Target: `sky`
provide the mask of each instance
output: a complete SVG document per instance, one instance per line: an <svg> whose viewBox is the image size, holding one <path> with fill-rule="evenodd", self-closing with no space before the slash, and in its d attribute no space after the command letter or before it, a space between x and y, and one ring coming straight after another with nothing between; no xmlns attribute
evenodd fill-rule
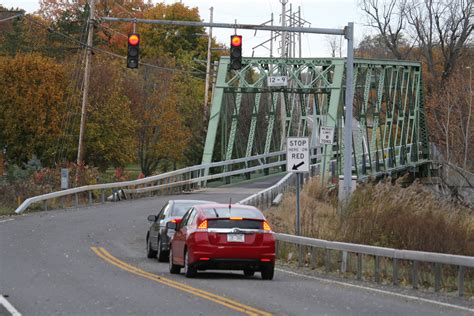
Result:
<svg viewBox="0 0 474 316"><path fill-rule="evenodd" d="M272 11L274 15L274 25L281 25L280 18L282 7L280 0L163 0L167 4L181 2L190 7L197 7L203 21L208 22L210 18L210 7L214 7L214 22L227 23L234 23L236 19L238 24L261 24L270 20ZM364 34L373 31L364 25L366 21L361 11L357 6L358 0L287 0L287 10L292 5L293 11L297 11L299 6L301 10L301 17L311 23L311 27L334 29L342 29L350 22L354 22L355 32L355 45L361 40ZM330 57L329 35L302 34L302 57ZM260 31L256 32L248 30L238 30L237 33L243 36L243 56L250 56L254 53L254 56L264 57L269 56L269 49L259 48L252 52L252 48L269 39L270 32ZM39 9L39 0L0 0L0 4L8 8L13 7L19 7L31 13ZM230 37L235 31L231 29L219 29L213 28L213 35L218 41L229 46ZM337 37L337 42L343 44L342 57L345 57L346 52L345 48L347 44L343 38ZM274 41L274 48L278 47L278 43ZM279 52L274 51L274 56L278 56Z"/></svg>

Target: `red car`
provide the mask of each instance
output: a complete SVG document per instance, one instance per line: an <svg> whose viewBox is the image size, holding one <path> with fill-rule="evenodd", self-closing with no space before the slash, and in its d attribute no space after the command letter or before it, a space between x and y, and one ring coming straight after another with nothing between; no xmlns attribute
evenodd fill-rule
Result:
<svg viewBox="0 0 474 316"><path fill-rule="evenodd" d="M261 272L262 279L267 280L273 279L275 262L275 237L262 212L251 206L222 204L205 204L193 206L177 223L167 222L167 228L177 230L171 241L169 261L169 269L171 273L178 274L183 266L186 277L195 277L198 270L218 269L227 270L243 270L245 276L253 276L256 271Z"/></svg>

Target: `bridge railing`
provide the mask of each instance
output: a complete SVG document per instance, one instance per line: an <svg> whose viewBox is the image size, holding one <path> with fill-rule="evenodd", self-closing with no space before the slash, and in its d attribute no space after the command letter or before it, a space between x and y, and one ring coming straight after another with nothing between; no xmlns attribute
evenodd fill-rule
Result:
<svg viewBox="0 0 474 316"><path fill-rule="evenodd" d="M317 253L315 249L319 249L323 250L325 272L329 273L333 265L331 261L331 251L337 251L342 254L337 261L341 261L340 271L344 273L348 272L347 263L348 254L354 254L357 259L356 275L358 280L362 280L363 263L362 256L371 256L374 260L373 270L374 280L377 283L381 283L381 271L380 266L381 258L388 258L392 263L392 283L397 286L400 281L399 266L400 268L400 261L409 261L411 265L411 284L414 289L419 288L419 263L427 263L431 265L434 275L434 291L437 292L441 289L441 277L442 265L457 266L457 289L459 297L464 295L464 277L466 268L474 268L474 257L430 252L403 250L365 245L331 241L278 233L276 236L280 249L282 242L293 244L299 246L298 257L298 266L302 267L304 260L304 256L301 247L306 246L312 248L309 252L311 255L310 260L312 268L316 268Z"/></svg>
<svg viewBox="0 0 474 316"><path fill-rule="evenodd" d="M272 169L279 169L286 164L285 151L280 151L266 154L256 155L251 157L235 159L221 162L217 162L189 167L141 179L128 181L102 184L90 185L44 194L26 199L15 211L17 213L22 213L34 204L42 202L44 211L46 210L59 200L58 207L65 208L68 202L72 203L73 207L78 207L81 201L80 197L86 195L86 205L93 205L98 198L101 204L106 202L106 195L111 194L115 197L132 198L148 193L151 194L158 191L165 194L178 193L187 190L198 188L210 181L222 179L230 179L230 177L238 175L249 175L254 173Z"/></svg>
<svg viewBox="0 0 474 316"><path fill-rule="evenodd" d="M284 193L287 192L290 187L296 185L297 178L295 173L289 173L282 178L282 179L272 186L268 188L258 192L240 201L239 200L239 204L251 205L263 208L271 206L276 199ZM303 174L302 180L304 181L313 176L319 174L320 170L320 163L310 164L310 173ZM315 157L318 155L314 155L311 157Z"/></svg>

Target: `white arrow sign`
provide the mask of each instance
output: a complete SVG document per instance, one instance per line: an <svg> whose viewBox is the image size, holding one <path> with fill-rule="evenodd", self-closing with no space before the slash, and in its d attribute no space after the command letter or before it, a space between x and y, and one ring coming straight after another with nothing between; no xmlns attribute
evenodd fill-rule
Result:
<svg viewBox="0 0 474 316"><path fill-rule="evenodd" d="M287 137L287 171L292 172L309 172L310 157L309 144L309 137Z"/></svg>

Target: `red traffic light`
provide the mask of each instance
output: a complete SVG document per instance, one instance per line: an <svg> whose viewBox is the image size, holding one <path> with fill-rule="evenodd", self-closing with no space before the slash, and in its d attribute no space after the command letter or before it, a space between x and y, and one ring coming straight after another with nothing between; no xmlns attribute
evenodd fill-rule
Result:
<svg viewBox="0 0 474 316"><path fill-rule="evenodd" d="M231 36L231 45L235 47L241 46L242 44L242 36L238 35L235 35Z"/></svg>
<svg viewBox="0 0 474 316"><path fill-rule="evenodd" d="M128 39L128 43L133 46L135 46L139 44L140 40L139 36L136 34L133 34L129 35Z"/></svg>

